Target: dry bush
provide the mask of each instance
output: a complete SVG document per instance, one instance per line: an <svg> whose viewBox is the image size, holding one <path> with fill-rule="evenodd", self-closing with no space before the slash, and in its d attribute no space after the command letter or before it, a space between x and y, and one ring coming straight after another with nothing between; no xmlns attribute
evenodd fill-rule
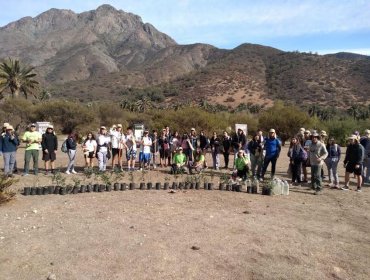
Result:
<svg viewBox="0 0 370 280"><path fill-rule="evenodd" d="M10 190L11 185L12 185L18 181L18 180L11 178L7 178L9 177L3 175L1 176L0 177L0 205L10 201L10 200L14 199L16 194L14 191Z"/></svg>

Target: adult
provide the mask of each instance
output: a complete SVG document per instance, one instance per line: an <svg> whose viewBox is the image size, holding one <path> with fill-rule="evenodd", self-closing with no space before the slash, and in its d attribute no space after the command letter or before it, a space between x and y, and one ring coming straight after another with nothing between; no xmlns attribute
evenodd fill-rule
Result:
<svg viewBox="0 0 370 280"><path fill-rule="evenodd" d="M133 131L132 127L128 127L127 130L127 134L125 140L124 145L126 149L126 155L128 167L128 171L133 170L131 171L135 170L135 164L137 149L136 143L136 139L133 133Z"/></svg>
<svg viewBox="0 0 370 280"><path fill-rule="evenodd" d="M123 171L122 165L122 161L123 145L124 135L122 131L122 124L117 124L117 126L113 126L110 131L111 142L112 152L112 169L114 170L116 162L119 169L119 170Z"/></svg>
<svg viewBox="0 0 370 280"><path fill-rule="evenodd" d="M66 171L66 174L72 174L70 173L77 174L77 173L75 170L75 164L77 148L77 134L73 132L69 134L67 140L66 139L67 152L69 160Z"/></svg>
<svg viewBox="0 0 370 280"><path fill-rule="evenodd" d="M240 127L235 134L232 141L234 150L234 160L233 167L235 167L235 163L237 156L239 150L244 150L246 143L247 140L244 132Z"/></svg>
<svg viewBox="0 0 370 280"><path fill-rule="evenodd" d="M161 167L167 167L167 165L170 161L171 156L170 141L167 136L166 134L166 130L164 128L161 135L161 136L158 140L160 155L160 163Z"/></svg>
<svg viewBox="0 0 370 280"><path fill-rule="evenodd" d="M29 128L29 129L30 130L25 132L22 138L22 141L26 143L25 155L24 174L22 175L27 176L29 173L29 165L32 157L33 161L33 164L34 174L38 176L38 162L40 145L42 140L42 138L41 134L37 131L36 130L36 124L32 123Z"/></svg>
<svg viewBox="0 0 370 280"><path fill-rule="evenodd" d="M237 171L236 176L242 179L242 180L246 180L247 178L248 168L249 170L248 163L249 163L247 155L244 152L244 150L239 150L237 154L236 160L235 163L236 173Z"/></svg>
<svg viewBox="0 0 370 280"><path fill-rule="evenodd" d="M210 145L212 153L213 165L213 169L218 170L219 170L220 160L219 161L219 156L221 149L221 147L222 143L220 138L218 137L217 132L213 132L213 135L210 140Z"/></svg>
<svg viewBox="0 0 370 280"><path fill-rule="evenodd" d="M8 123L4 123L2 129L1 136L4 136L6 132L7 127L12 126ZM17 165L17 160L15 159L13 170L13 172L12 174L16 173L15 174L19 173L18 172ZM18 140L19 139L18 135L14 130L13 128L13 132L15 136L15 138L16 136ZM17 148L17 150L19 146L18 144Z"/></svg>
<svg viewBox="0 0 370 280"><path fill-rule="evenodd" d="M188 162L189 172L191 174L193 174L193 170L194 170L199 173L200 172L203 170L205 157L204 156L200 148L197 148L195 153L194 156L194 160Z"/></svg>
<svg viewBox="0 0 370 280"><path fill-rule="evenodd" d="M327 145L328 141L327 138L328 140L328 136L326 132L327 131L321 130L320 133L320 138L321 136L320 141L325 145ZM321 175L323 181L325 179L324 172L324 168L321 169Z"/></svg>
<svg viewBox="0 0 370 280"><path fill-rule="evenodd" d="M320 135L316 132L314 132L311 137L312 141L309 151L310 151L309 155L310 159L311 169L311 186L315 191L315 195L319 194L322 189L322 181L321 170L323 166L325 160L328 155L328 153L324 144L320 140Z"/></svg>
<svg viewBox="0 0 370 280"><path fill-rule="evenodd" d="M301 182L307 183L308 181L308 175L307 168L312 166L310 164L309 150L312 143L311 137L311 133L309 130L305 130L304 133L303 143L303 147L307 154L307 160L303 161L302 163L303 177L303 181Z"/></svg>
<svg viewBox="0 0 370 280"><path fill-rule="evenodd" d="M293 185L296 184L300 184L301 182L301 171L302 167L303 155L305 152L298 139L298 137L292 137L291 140L290 146L288 152L288 156L290 160L290 165L292 176L291 182Z"/></svg>
<svg viewBox="0 0 370 280"><path fill-rule="evenodd" d="M15 133L14 132L14 128L10 125L8 124L3 134L1 134L0 145L0 152L3 156L4 164L4 175L8 177L13 177L14 163L15 163L17 147L19 146L19 140Z"/></svg>
<svg viewBox="0 0 370 280"><path fill-rule="evenodd" d="M346 169L345 176L345 183L343 188L342 186L342 190L348 191L349 190L349 186L350 174L354 174L357 179L357 187L356 191L361 192L362 178L362 174L363 154L362 149L361 149L358 137L355 135L350 135L352 136L348 138L349 143L347 147L346 153L344 161L345 171Z"/></svg>
<svg viewBox="0 0 370 280"><path fill-rule="evenodd" d="M152 140L149 136L149 131L147 130L145 130L142 138L141 145L141 150L140 154L141 156L140 160L141 166L141 170L145 169L150 167L151 153Z"/></svg>
<svg viewBox="0 0 370 280"><path fill-rule="evenodd" d="M55 165L56 155L58 147L58 142L57 137L54 132L54 128L52 125L48 125L46 131L42 136L42 143L41 141L42 153L43 153L42 158L44 162L45 168L45 175L49 175L49 165L51 169L51 171L52 175L53 174L55 169Z"/></svg>
<svg viewBox="0 0 370 280"><path fill-rule="evenodd" d="M328 156L325 160L326 165L328 170L329 182L329 186L334 189L339 189L339 177L337 167L340 160L341 154L341 150L340 146L336 143L334 138L332 137L331 137L328 142L326 148L328 152Z"/></svg>
<svg viewBox="0 0 370 280"><path fill-rule="evenodd" d="M193 147L191 155L189 152L189 160L192 161L193 159L193 155L194 151L196 151L198 147L198 135L197 137L195 128L191 128L191 130L189 136L189 140L191 144L192 148Z"/></svg>
<svg viewBox="0 0 370 280"><path fill-rule="evenodd" d="M261 173L263 161L263 142L262 142L260 134L257 133L250 142L249 142L247 147L249 152L251 165L252 176L255 178L260 179L261 177Z"/></svg>
<svg viewBox="0 0 370 280"><path fill-rule="evenodd" d="M277 138L275 129L270 129L269 132L269 136L265 139L264 144L265 156L261 175L261 179L263 180L269 164L270 164L271 161L271 178L275 177L276 163L278 158L280 154L281 148L281 143Z"/></svg>
<svg viewBox="0 0 370 280"><path fill-rule="evenodd" d="M184 168L186 164L186 157L183 151L182 147L178 147L176 152L173 158L173 162L171 168L171 172L172 174L176 174L180 172L185 172Z"/></svg>
<svg viewBox="0 0 370 280"><path fill-rule="evenodd" d="M201 149L205 157L205 163L204 161L205 167L206 169L208 166L206 157L207 151L210 146L210 139L206 136L204 131L202 130L201 129L199 136L199 146Z"/></svg>
<svg viewBox="0 0 370 280"><path fill-rule="evenodd" d="M229 158L230 152L232 145L232 140L231 138L225 130L223 133L223 135L222 144L224 160L224 164L225 164L224 168L227 169L228 169L229 162Z"/></svg>
<svg viewBox="0 0 370 280"><path fill-rule="evenodd" d="M189 137L187 133L184 133L182 137L181 144L182 149L183 147L183 151L185 155L187 158L187 162L191 160L192 158L193 151L194 149L190 141Z"/></svg>
<svg viewBox="0 0 370 280"><path fill-rule="evenodd" d="M108 135L107 130L105 126L101 126L100 129L96 142L97 142L97 154L99 170L100 172L104 172L106 171L106 167L109 155L108 155L111 143L111 138L109 134Z"/></svg>
<svg viewBox="0 0 370 280"><path fill-rule="evenodd" d="M365 131L365 135L361 138L360 143L364 148L365 152L364 160L363 173L363 179L365 184L370 184L370 130L366 129Z"/></svg>
<svg viewBox="0 0 370 280"><path fill-rule="evenodd" d="M181 137L178 131L175 131L171 137L170 142L171 156L172 160L173 158L177 152L178 147L181 146Z"/></svg>
<svg viewBox="0 0 370 280"><path fill-rule="evenodd" d="M262 129L258 128L260 129L257 129L257 133L256 133L259 137L262 144L264 142L264 138Z"/></svg>
<svg viewBox="0 0 370 280"><path fill-rule="evenodd" d="M153 130L152 133L151 137L152 143L151 150L152 158L151 162L152 162L153 169L156 169L156 159L159 151L158 142L158 134L157 130Z"/></svg>
<svg viewBox="0 0 370 280"><path fill-rule="evenodd" d="M85 162L85 167L88 168L93 168L93 160L95 156L97 148L97 143L94 136L92 132L89 132L82 146L84 154Z"/></svg>

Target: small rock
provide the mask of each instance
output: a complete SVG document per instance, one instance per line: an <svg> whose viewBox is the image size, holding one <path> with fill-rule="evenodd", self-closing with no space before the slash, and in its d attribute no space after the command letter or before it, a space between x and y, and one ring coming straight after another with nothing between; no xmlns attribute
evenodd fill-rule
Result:
<svg viewBox="0 0 370 280"><path fill-rule="evenodd" d="M48 275L47 280L56 280L57 279L55 274L49 274L49 277Z"/></svg>
<svg viewBox="0 0 370 280"><path fill-rule="evenodd" d="M32 226L32 229L36 229L36 226Z"/></svg>
<svg viewBox="0 0 370 280"><path fill-rule="evenodd" d="M198 246L192 246L191 249L194 250L200 250L200 247Z"/></svg>
<svg viewBox="0 0 370 280"><path fill-rule="evenodd" d="M21 217L18 217L15 219L20 220L21 220Z"/></svg>
<svg viewBox="0 0 370 280"><path fill-rule="evenodd" d="M0 239L1 240L5 239L5 237L3 236L1 236Z"/></svg>
<svg viewBox="0 0 370 280"><path fill-rule="evenodd" d="M51 263L49 264L53 266L55 264L53 262L49 262Z"/></svg>
<svg viewBox="0 0 370 280"><path fill-rule="evenodd" d="M38 212L38 210L34 209L32 212L35 214L39 213Z"/></svg>
<svg viewBox="0 0 370 280"><path fill-rule="evenodd" d="M243 211L243 214L250 214L250 211L246 210L247 211Z"/></svg>
<svg viewBox="0 0 370 280"><path fill-rule="evenodd" d="M215 216L210 215L210 218L213 218Z"/></svg>
<svg viewBox="0 0 370 280"><path fill-rule="evenodd" d="M134 226L130 226L130 229L134 229Z"/></svg>

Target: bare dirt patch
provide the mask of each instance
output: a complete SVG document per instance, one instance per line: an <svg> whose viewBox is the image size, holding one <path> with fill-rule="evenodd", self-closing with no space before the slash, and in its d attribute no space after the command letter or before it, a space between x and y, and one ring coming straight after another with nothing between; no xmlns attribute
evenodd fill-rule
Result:
<svg viewBox="0 0 370 280"><path fill-rule="evenodd" d="M292 189L289 196L270 197L241 193L198 190L179 191L173 194L163 191L124 191L68 195L26 196L18 195L15 201L0 207L0 279L46 279L51 272L59 279L357 279L367 279L370 272L370 203L370 191L366 187L362 193L337 191L325 189L322 195L316 197L307 186ZM167 174L160 170L147 173L146 181L162 182ZM278 163L278 176L285 176L287 158L285 148ZM31 184L35 177L31 175L22 179L14 188L20 189L27 184ZM41 174L39 184L50 184L50 178ZM65 154L59 157L65 164ZM140 182L140 175L135 175L135 180ZM19 164L23 158L20 149ZM128 182L127 174L123 181Z"/></svg>

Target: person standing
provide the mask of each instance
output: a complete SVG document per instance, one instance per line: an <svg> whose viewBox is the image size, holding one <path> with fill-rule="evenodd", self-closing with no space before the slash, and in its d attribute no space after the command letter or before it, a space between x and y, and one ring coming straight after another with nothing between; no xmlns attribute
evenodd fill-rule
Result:
<svg viewBox="0 0 370 280"><path fill-rule="evenodd" d="M122 172L122 158L123 144L123 140L124 136L122 132L122 126L121 124L117 124L117 126L113 126L111 130L110 131L111 142L112 150L112 170L114 170L115 166L116 161L118 166L118 167Z"/></svg>
<svg viewBox="0 0 370 280"><path fill-rule="evenodd" d="M124 145L126 149L126 155L128 167L128 171L132 170L133 172L135 169L135 163L137 151L136 141L135 136L134 136L132 127L128 127L127 129L127 133Z"/></svg>
<svg viewBox="0 0 370 280"><path fill-rule="evenodd" d="M203 130L200 131L199 140L199 146L201 149L205 157L204 166L206 168L208 167L206 155L207 153L207 151L210 145L210 140L205 134Z"/></svg>
<svg viewBox="0 0 370 280"><path fill-rule="evenodd" d="M111 139L107 132L107 130L105 126L101 126L100 128L100 132L97 138L97 154L99 169L100 172L105 172L108 159L108 150L110 146Z"/></svg>
<svg viewBox="0 0 370 280"><path fill-rule="evenodd" d="M13 177L14 163L15 163L17 147L19 146L19 140L15 133L14 134L14 129L9 123L5 129L5 132L1 134L0 145L0 155L2 154L4 162L4 175L8 177Z"/></svg>
<svg viewBox="0 0 370 280"><path fill-rule="evenodd" d="M152 144L151 148L152 158L151 162L152 162L153 169L156 169L156 158L158 154L158 134L157 130L153 130L152 132L151 141L152 139Z"/></svg>
<svg viewBox="0 0 370 280"><path fill-rule="evenodd" d="M147 130L145 130L142 138L141 145L141 153L140 151L141 156L140 160L141 166L141 170L145 169L146 168L150 168L151 149L152 144L152 140L149 136L149 131Z"/></svg>
<svg viewBox="0 0 370 280"><path fill-rule="evenodd" d="M189 160L193 162L194 154L197 150L198 146L198 137L197 137L195 128L191 128L191 131L189 136L189 140L191 144L192 148L193 146L192 152L193 153L189 154Z"/></svg>
<svg viewBox="0 0 370 280"><path fill-rule="evenodd" d="M328 155L328 153L324 144L320 141L320 137L318 133L314 132L312 135L312 142L310 148L310 153L309 153L311 168L311 183L312 189L316 190L315 191L314 195L318 195L322 189L322 181L321 170L325 160Z"/></svg>
<svg viewBox="0 0 370 280"><path fill-rule="evenodd" d="M67 152L69 160L69 162L67 166L66 173L68 175L72 173L74 174L78 174L77 173L75 170L75 165L77 146L77 134L73 132L69 134L67 140L66 139Z"/></svg>
<svg viewBox="0 0 370 280"><path fill-rule="evenodd" d="M341 149L339 145L335 143L335 139L331 137L328 142L327 146L326 147L328 152L328 156L325 161L328 170L329 182L329 186L334 189L339 189L339 177L337 167L340 160L341 154Z"/></svg>
<svg viewBox="0 0 370 280"><path fill-rule="evenodd" d="M245 150L246 140L246 136L244 132L241 128L239 128L234 136L232 141L234 152L234 156L233 169L235 166L235 162L238 155L238 151L241 150Z"/></svg>
<svg viewBox="0 0 370 280"><path fill-rule="evenodd" d="M82 146L84 153L85 163L85 167L88 168L93 168L93 160L95 156L97 148L97 143L94 136L92 132L89 132L87 135L86 139L84 142Z"/></svg>
<svg viewBox="0 0 370 280"><path fill-rule="evenodd" d="M366 128L364 137L361 138L360 143L364 148L365 152L364 158L363 175L364 184L370 184L370 130L367 129Z"/></svg>
<svg viewBox="0 0 370 280"><path fill-rule="evenodd" d="M258 179L258 181L261 177L261 173L263 161L263 145L260 136L261 138L260 134L256 134L253 138L248 144L248 149L250 157L251 164L252 174L253 177Z"/></svg>
<svg viewBox="0 0 370 280"><path fill-rule="evenodd" d="M288 156L290 159L290 163L292 174L292 182L291 180L292 185L297 183L298 184L302 183L301 182L301 178L302 160L302 156L304 152L304 150L300 143L298 139L298 137L292 137L290 145L288 152Z"/></svg>
<svg viewBox="0 0 370 280"><path fill-rule="evenodd" d="M229 161L229 157L232 144L232 140L231 138L225 130L223 133L222 147L223 147L224 164L225 164L224 168L227 169L228 169Z"/></svg>
<svg viewBox="0 0 370 280"><path fill-rule="evenodd" d="M50 163L51 172L53 175L55 168L55 163L57 150L58 146L58 142L57 137L54 132L54 129L52 125L48 125L46 132L42 135L42 141L41 143L43 155L42 158L44 160L45 168L45 175L49 175L49 165Z"/></svg>
<svg viewBox="0 0 370 280"><path fill-rule="evenodd" d="M25 132L22 138L22 141L26 143L25 155L24 174L22 175L26 176L29 175L29 165L32 157L33 161L34 175L38 175L38 162L40 145L42 140L42 138L41 134L37 131L36 130L36 124L32 123L29 128L29 129L30 130Z"/></svg>
<svg viewBox="0 0 370 280"><path fill-rule="evenodd" d="M222 146L221 140L218 136L216 132L213 132L213 135L211 139L210 140L210 145L212 153L213 165L213 169L218 170L219 170L219 166L220 164L219 159L219 155L221 148L221 144Z"/></svg>
<svg viewBox="0 0 370 280"><path fill-rule="evenodd" d="M281 142L276 138L276 134L275 129L270 129L269 134L269 136L265 139L264 144L264 148L266 152L265 156L262 170L261 179L264 180L264 176L267 170L269 164L271 161L271 178L275 177L276 163L278 158L280 154L281 148Z"/></svg>
<svg viewBox="0 0 370 280"><path fill-rule="evenodd" d="M301 182L307 183L308 181L307 168L311 166L310 163L309 150L312 142L311 137L311 133L309 130L305 130L304 132L303 147L307 154L307 160L303 161L302 163L303 177L303 181Z"/></svg>
<svg viewBox="0 0 370 280"><path fill-rule="evenodd" d="M166 131L167 130L163 129L161 137L158 139L158 143L160 152L160 163L161 167L167 167L168 162L171 157L170 141L171 140L167 138Z"/></svg>
<svg viewBox="0 0 370 280"><path fill-rule="evenodd" d="M358 137L356 135L352 135L352 136L348 138L349 142L349 144L347 147L346 153L344 161L344 166L346 170L345 175L345 183L343 188L342 186L342 190L347 191L349 190L349 186L350 174L354 173L354 174L357 179L357 187L356 191L361 192L362 178L362 172L363 156Z"/></svg>

